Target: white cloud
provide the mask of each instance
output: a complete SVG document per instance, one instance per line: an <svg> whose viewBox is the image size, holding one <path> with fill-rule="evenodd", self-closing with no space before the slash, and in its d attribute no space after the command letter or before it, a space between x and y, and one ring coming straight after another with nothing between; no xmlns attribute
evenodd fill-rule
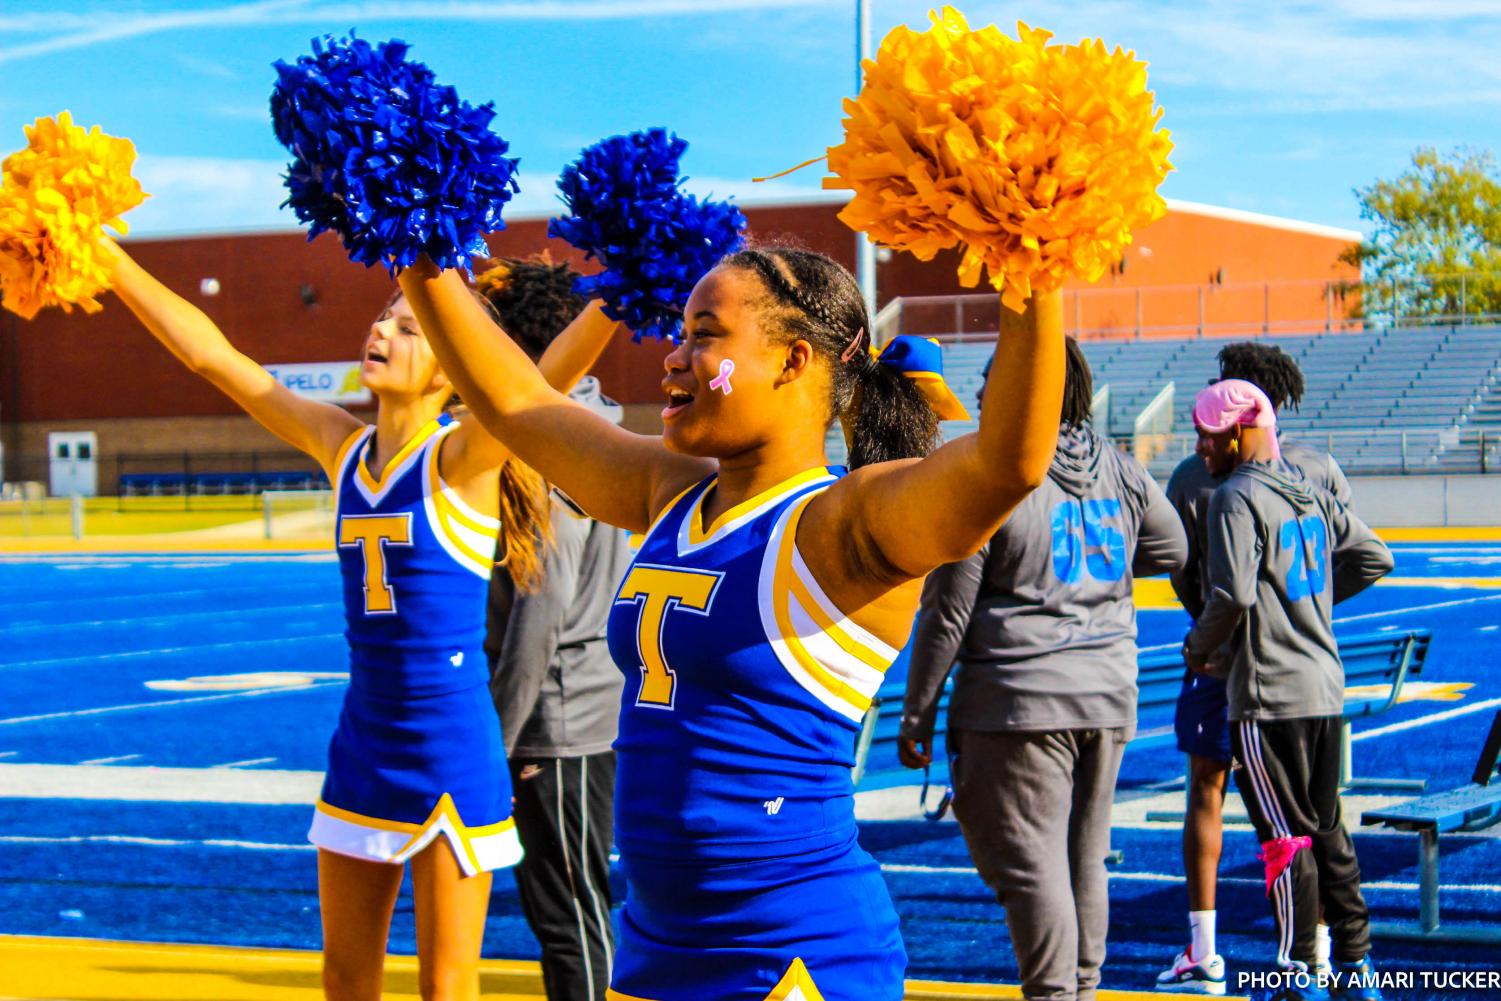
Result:
<svg viewBox="0 0 1501 1001"><path fill-rule="evenodd" d="M127 216L132 236L211 232L232 232L297 229L298 223L290 211L277 208L286 197L281 175L285 168L284 162L252 159L142 155L138 158L135 174L151 197Z"/></svg>
<svg viewBox="0 0 1501 1001"><path fill-rule="evenodd" d="M138 158L135 174L152 197L128 215L132 236L160 236L169 234L245 232L298 229L300 224L289 210L278 208L287 196L282 177L286 163L274 160L143 155ZM816 183L823 170L815 165L806 171L807 181L789 180L756 183L745 177L695 176L685 184L687 190L701 197L728 198L747 206L772 203L839 202L848 197L842 192L823 192ZM521 191L507 205L506 216L514 220L550 217L563 211L557 192L555 174L523 171L518 176Z"/></svg>
<svg viewBox="0 0 1501 1001"><path fill-rule="evenodd" d="M532 2L383 2L379 0L314 5L307 0L265 0L233 6L193 9L154 14L99 12L88 14L29 14L0 16L0 33L61 32L44 38L0 48L0 63L127 39L182 30L291 24L334 25L367 24L388 21L565 21L631 19L671 16L715 16L740 12L842 6L845 0L680 0L536 0Z"/></svg>

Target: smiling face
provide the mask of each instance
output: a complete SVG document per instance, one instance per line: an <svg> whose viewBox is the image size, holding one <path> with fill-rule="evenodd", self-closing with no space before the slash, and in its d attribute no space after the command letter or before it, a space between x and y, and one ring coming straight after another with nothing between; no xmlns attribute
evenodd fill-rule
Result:
<svg viewBox="0 0 1501 1001"><path fill-rule="evenodd" d="M1240 427L1235 427L1223 432L1216 433L1196 425L1198 436L1196 453L1204 462L1212 475L1218 477L1226 476L1236 468L1240 460Z"/></svg>
<svg viewBox="0 0 1501 1001"><path fill-rule="evenodd" d="M724 458L742 453L778 436L784 423L823 419L827 405L812 407L820 389L813 384L823 375L822 399L827 399L827 374L815 370L812 347L805 341L784 342L765 326L768 316L759 279L748 270L721 265L700 280L686 304L683 339L663 361L666 373L661 383L668 402L662 413L665 445L674 451L691 455ZM734 362L729 392L710 386L727 367L725 361Z"/></svg>
<svg viewBox="0 0 1501 1001"><path fill-rule="evenodd" d="M406 299L398 295L372 324L363 346L361 373L361 382L376 395L423 396L445 391L449 385Z"/></svg>

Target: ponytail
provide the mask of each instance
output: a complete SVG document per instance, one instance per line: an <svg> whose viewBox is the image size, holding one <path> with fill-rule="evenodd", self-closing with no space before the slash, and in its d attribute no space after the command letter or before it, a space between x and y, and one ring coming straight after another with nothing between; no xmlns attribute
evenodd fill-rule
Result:
<svg viewBox="0 0 1501 1001"><path fill-rule="evenodd" d="M499 484L499 505L500 533L504 555L499 564L505 566L519 592L532 593L539 589L543 580L542 556L555 542L550 517L550 504L547 484L539 474L513 457L501 466Z"/></svg>
<svg viewBox="0 0 1501 1001"><path fill-rule="evenodd" d="M938 416L912 380L865 354L847 363L861 367L858 385L849 406L841 416L849 448L848 465L852 468L898 459L926 456L936 446L938 435Z"/></svg>

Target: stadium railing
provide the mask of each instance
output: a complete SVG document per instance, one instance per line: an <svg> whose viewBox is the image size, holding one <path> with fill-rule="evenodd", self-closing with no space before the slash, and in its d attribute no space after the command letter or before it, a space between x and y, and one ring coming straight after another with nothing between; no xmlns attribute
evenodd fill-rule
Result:
<svg viewBox="0 0 1501 1001"><path fill-rule="evenodd" d="M1109 340L1167 338L1245 338L1320 333L1358 333L1396 328L1481 326L1501 322L1501 314L1492 309L1494 295L1476 296L1473 291L1488 286L1492 293L1501 278L1497 273L1459 273L1391 281L1369 282L1319 279L1066 289L1062 292L1065 331L1081 340ZM959 341L994 339L1000 306L991 292L897 298L881 309L874 326L879 345L898 333L945 336Z"/></svg>

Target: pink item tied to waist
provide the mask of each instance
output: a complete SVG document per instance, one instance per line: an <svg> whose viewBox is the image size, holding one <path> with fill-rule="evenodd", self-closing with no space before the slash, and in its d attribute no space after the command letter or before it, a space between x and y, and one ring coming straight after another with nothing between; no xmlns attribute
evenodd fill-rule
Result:
<svg viewBox="0 0 1501 1001"><path fill-rule="evenodd" d="M1211 384L1196 395L1192 416L1197 426L1213 434L1219 434L1238 426L1246 426L1275 430L1277 418L1275 410L1266 394L1252 383L1242 380L1228 379ZM1276 454L1281 455L1274 432L1271 440Z"/></svg>
<svg viewBox="0 0 1501 1001"><path fill-rule="evenodd" d="M1257 857L1265 864L1266 894L1270 896L1273 885L1291 863L1299 851L1312 848L1312 838L1306 835L1294 837L1290 836L1279 837L1262 843L1261 850Z"/></svg>

